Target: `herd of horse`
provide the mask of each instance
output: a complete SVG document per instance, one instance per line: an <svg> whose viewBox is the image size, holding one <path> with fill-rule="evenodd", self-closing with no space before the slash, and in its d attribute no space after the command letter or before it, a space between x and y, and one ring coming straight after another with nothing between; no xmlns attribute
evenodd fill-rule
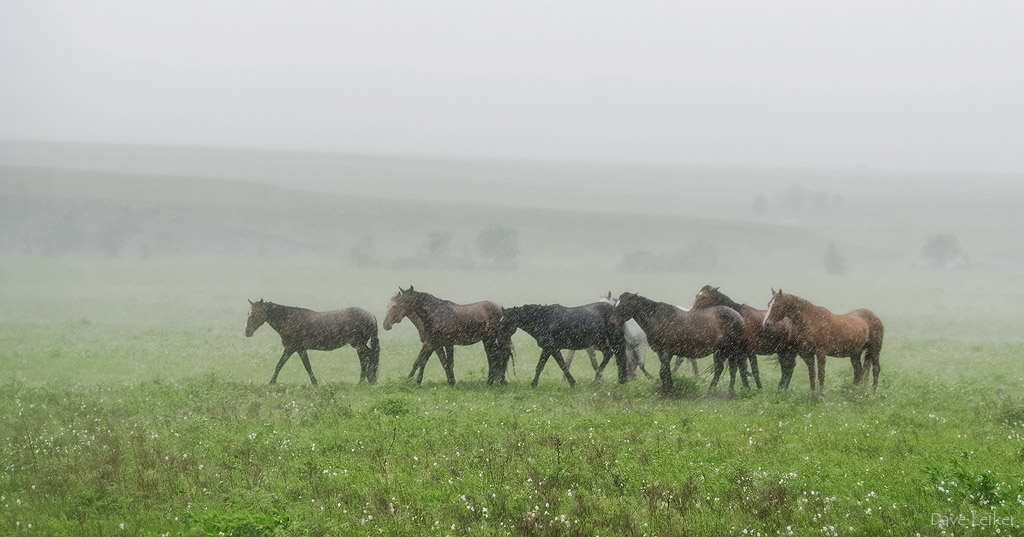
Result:
<svg viewBox="0 0 1024 537"><path fill-rule="evenodd" d="M493 301L459 304L410 288L400 289L389 301L382 325L385 330L407 318L416 327L422 344L409 375L419 385L429 358L435 354L442 365L449 384L454 384L454 347L483 343L488 366L487 384L507 384L506 371L514 352L511 337L519 329L534 337L541 351L532 385L536 386L548 359L553 357L571 387L576 382L569 369L574 350L587 350L598 382L606 365L614 356L620 384L634 378L638 368L651 379L644 362L648 347L658 357L662 393L672 393L673 357L678 368L683 359L690 359L694 376L699 376L696 359L713 356L713 376L708 392L714 392L727 363L730 374L729 393L734 391L737 372L746 388L752 375L756 388L762 388L757 356L776 355L781 367L780 390L788 388L799 355L807 365L811 390L824 394L825 357L851 358L856 386L873 376L872 388L877 390L884 326L871 310L859 309L839 315L800 297L774 290L765 310L735 302L715 287L704 286L696 295L691 308L680 307L627 292L614 299L610 293L595 303L575 307L533 304L506 308ZM358 306L324 313L262 301L249 301L251 306L245 333L249 337L265 322L280 334L284 349L270 382L275 383L280 371L292 354L298 353L313 385L318 383L308 358L307 350L333 350L349 344L356 349L360 363L360 382L376 383L380 352L376 317ZM600 351L603 359L598 363L594 351ZM571 351L567 360L562 350Z"/></svg>

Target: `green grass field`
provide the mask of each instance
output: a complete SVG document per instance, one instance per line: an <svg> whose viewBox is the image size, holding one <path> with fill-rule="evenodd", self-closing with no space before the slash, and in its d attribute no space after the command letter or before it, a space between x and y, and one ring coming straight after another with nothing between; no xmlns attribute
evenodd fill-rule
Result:
<svg viewBox="0 0 1024 537"><path fill-rule="evenodd" d="M1024 526L1024 321L1019 316L1024 292L1012 271L900 271L831 278L766 266L763 272L726 266L714 274L623 274L599 266L572 270L527 267L509 272L434 272L364 271L322 263L278 263L173 258L127 261L67 257L10 259L0 263L0 533L20 535L801 535L1020 535ZM849 361L828 360L825 400L810 396L805 366L799 364L790 391L778 393L778 364L762 358L763 390L704 396L708 375L693 383L680 369L678 397L660 398L656 381L618 385L611 371L602 385L584 381L571 390L550 363L536 390L528 387L539 351L528 335L517 333L515 369L508 387L486 387L482 347L456 347L456 387L448 387L436 359L429 362L425 384L417 389L404 378L420 345L410 322L381 333L381 383L357 386L358 365L352 348L310 355L321 386L312 387L297 357L286 365L276 386L266 385L280 352L280 342L267 325L249 340L242 335L250 297L319 309L359 305L382 317L385 304L399 284L463 302L489 298L511 305L532 302L586 303L603 292L629 290L685 306L704 283L719 285L734 298L763 306L773 284L839 311L861 306L873 308L887 325L878 393L852 387ZM577 379L593 378L587 359L579 354L572 367Z"/></svg>

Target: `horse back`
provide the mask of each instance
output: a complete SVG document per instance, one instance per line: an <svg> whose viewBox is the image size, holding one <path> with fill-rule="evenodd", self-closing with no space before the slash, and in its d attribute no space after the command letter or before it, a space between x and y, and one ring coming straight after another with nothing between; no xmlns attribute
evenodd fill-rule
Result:
<svg viewBox="0 0 1024 537"><path fill-rule="evenodd" d="M833 314L824 308L819 307L809 314L805 315L800 335L805 345L810 347L813 352L842 357L857 355L866 347L871 339L873 326L878 319L869 310L855 310L845 314Z"/></svg>
<svg viewBox="0 0 1024 537"><path fill-rule="evenodd" d="M343 309L321 312L308 311L304 313L302 326L298 333L301 337L301 346L306 349L321 350L332 350L347 344L357 345L377 336L377 325L375 316L367 310L357 307L351 307Z"/></svg>
<svg viewBox="0 0 1024 537"><path fill-rule="evenodd" d="M714 306L688 311L681 310L673 306L671 310L664 307L650 326L650 330L646 330L649 344L659 353L663 350L670 351L677 355L698 358L712 353L726 342L735 342L743 339L743 320L739 313L732 309L724 306Z"/></svg>
<svg viewBox="0 0 1024 537"><path fill-rule="evenodd" d="M869 344L877 344L879 347L884 337L884 325L878 316L868 309L858 309L850 312L846 315L861 319L868 327L869 335Z"/></svg>

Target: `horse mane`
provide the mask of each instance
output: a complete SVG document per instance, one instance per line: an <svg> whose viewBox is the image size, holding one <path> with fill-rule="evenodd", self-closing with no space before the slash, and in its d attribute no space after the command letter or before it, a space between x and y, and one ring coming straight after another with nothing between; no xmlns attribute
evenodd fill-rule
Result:
<svg viewBox="0 0 1024 537"><path fill-rule="evenodd" d="M547 305L535 304L526 304L521 306L505 308L506 314L511 313L517 318L517 325L528 324L526 321L534 321L540 319L541 315L547 317L551 311L551 307Z"/></svg>
<svg viewBox="0 0 1024 537"><path fill-rule="evenodd" d="M455 302L437 297L429 293L415 290L411 288L403 292L412 295L411 310L414 312L422 311L423 308L436 308L441 307L454 308ZM424 318L421 314L421 319Z"/></svg>
<svg viewBox="0 0 1024 537"><path fill-rule="evenodd" d="M641 304L639 309L653 313L659 309L670 308L674 310L679 309L674 305L653 300L638 294L630 293L634 299Z"/></svg>
<svg viewBox="0 0 1024 537"><path fill-rule="evenodd" d="M799 309L817 309L822 310L828 313L832 312L823 306L820 306L808 300L797 295L786 293L782 293L782 295L793 302L795 307Z"/></svg>
<svg viewBox="0 0 1024 537"><path fill-rule="evenodd" d="M718 288L712 288L709 286L705 286L705 289L707 289L715 295L720 304L730 308L738 312L743 306L735 301L725 294L718 290Z"/></svg>

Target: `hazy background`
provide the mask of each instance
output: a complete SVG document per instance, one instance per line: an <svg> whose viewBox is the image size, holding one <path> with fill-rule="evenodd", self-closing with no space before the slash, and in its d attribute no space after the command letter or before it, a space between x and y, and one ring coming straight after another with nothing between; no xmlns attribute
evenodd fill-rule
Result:
<svg viewBox="0 0 1024 537"><path fill-rule="evenodd" d="M812 275L879 284L895 273L925 276L942 270L1014 275L1023 265L1024 121L1024 8L1017 2L600 2L136 2L107 0L90 2L3 2L0 15L0 256L157 261L193 258L259 260L267 272L283 261L391 271L406 285L428 270L497 272L554 267L608 274L688 274L684 297L707 281L740 283L758 289Z"/></svg>
<svg viewBox="0 0 1024 537"><path fill-rule="evenodd" d="M703 2L502 2L438 1L329 2L219 1L142 2L107 0L68 2L14 0L0 5L0 138L304 150L395 155L516 158L743 167L910 170L1024 173L1024 7L1015 1Z"/></svg>

